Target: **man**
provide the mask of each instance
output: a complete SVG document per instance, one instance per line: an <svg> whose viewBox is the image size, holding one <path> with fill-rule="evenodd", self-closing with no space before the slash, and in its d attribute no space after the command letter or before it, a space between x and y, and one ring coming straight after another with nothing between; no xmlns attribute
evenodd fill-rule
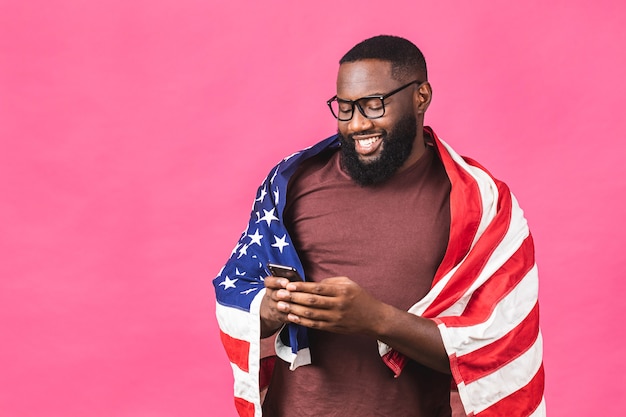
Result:
<svg viewBox="0 0 626 417"><path fill-rule="evenodd" d="M259 189L250 221L231 257L214 282L221 336L235 373L235 402L240 416L450 416L450 386L452 380L468 415L493 416L544 416L542 346L538 323L537 278L532 240L521 210L504 183L494 179L474 161L460 157L423 123L432 95L423 54L409 40L391 36L376 36L355 46L340 60L336 95L327 102L338 123L338 134L282 161ZM269 276L268 261L292 266L305 278L304 282Z"/></svg>

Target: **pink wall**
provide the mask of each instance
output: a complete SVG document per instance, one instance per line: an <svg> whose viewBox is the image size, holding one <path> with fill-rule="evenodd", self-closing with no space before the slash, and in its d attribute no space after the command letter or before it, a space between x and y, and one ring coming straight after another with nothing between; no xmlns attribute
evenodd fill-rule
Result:
<svg viewBox="0 0 626 417"><path fill-rule="evenodd" d="M548 406L550 416L623 415L626 366L622 358L625 276L626 189L624 83L626 16L622 1L510 2L504 7L488 1L461 2L369 1L262 2L188 0L83 2L70 0L0 1L0 416L152 416L233 416L230 369L218 340L211 280L227 257L244 225L257 184L277 159L334 132L335 124L323 102L333 94L338 58L354 43L381 32L408 36L422 48L429 62L435 97L426 121L458 150L477 159L510 184L525 209L536 239L540 272Z"/></svg>

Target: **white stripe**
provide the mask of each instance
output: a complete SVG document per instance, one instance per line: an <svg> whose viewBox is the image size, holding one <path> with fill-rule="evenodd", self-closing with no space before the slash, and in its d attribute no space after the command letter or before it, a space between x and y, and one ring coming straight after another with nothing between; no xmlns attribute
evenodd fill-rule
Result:
<svg viewBox="0 0 626 417"><path fill-rule="evenodd" d="M540 333L537 339L530 349L510 363L501 368L495 372L469 384L459 384L459 394L467 409L477 414L506 397L521 389L529 383L539 370L542 363L542 338Z"/></svg>
<svg viewBox="0 0 626 417"><path fill-rule="evenodd" d="M449 355L455 354L459 356L465 355L490 344L504 336L522 322L529 314L535 306L537 302L538 283L536 266L534 266L510 293L499 302L487 320L473 326L457 327L448 327L442 323L439 328L446 350Z"/></svg>
<svg viewBox="0 0 626 417"><path fill-rule="evenodd" d="M230 336L237 339L250 341L251 332L259 332L258 307L265 293L265 288L262 288L255 297L248 312L216 303L216 317L221 330Z"/></svg>
<svg viewBox="0 0 626 417"><path fill-rule="evenodd" d="M258 380L250 374L245 372L235 365L231 363L231 367L233 371L234 381L234 395L245 400L250 402L254 402L259 390Z"/></svg>

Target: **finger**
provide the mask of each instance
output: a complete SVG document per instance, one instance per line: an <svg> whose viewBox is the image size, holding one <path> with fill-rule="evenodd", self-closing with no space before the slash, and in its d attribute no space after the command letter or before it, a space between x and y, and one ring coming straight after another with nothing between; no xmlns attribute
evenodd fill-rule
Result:
<svg viewBox="0 0 626 417"><path fill-rule="evenodd" d="M280 305L279 310L289 315L295 316L302 320L325 322L333 320L336 315L331 311L308 306L304 306L292 303L283 303L286 305Z"/></svg>
<svg viewBox="0 0 626 417"><path fill-rule="evenodd" d="M286 314L286 319L290 322L304 326L310 328L319 329L321 330L329 328L329 322L322 320L318 320L300 316L292 313Z"/></svg>
<svg viewBox="0 0 626 417"><path fill-rule="evenodd" d="M312 307L316 309L328 309L332 308L335 304L335 298L322 295L314 294L306 292L289 291L289 301L294 304L297 304L303 306Z"/></svg>
<svg viewBox="0 0 626 417"><path fill-rule="evenodd" d="M264 284L266 288L277 289L285 288L289 282L289 280L281 277L267 276L264 280Z"/></svg>
<svg viewBox="0 0 626 417"><path fill-rule="evenodd" d="M339 288L336 284L325 284L321 282L289 282L285 288L292 292L299 292L303 293L316 294L324 296L337 296Z"/></svg>

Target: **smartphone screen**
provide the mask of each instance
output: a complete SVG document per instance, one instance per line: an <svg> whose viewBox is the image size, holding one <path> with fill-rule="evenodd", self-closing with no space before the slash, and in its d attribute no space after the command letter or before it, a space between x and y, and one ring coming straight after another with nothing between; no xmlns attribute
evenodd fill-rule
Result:
<svg viewBox="0 0 626 417"><path fill-rule="evenodd" d="M294 267L276 264L275 264L269 262L267 266L273 276L278 277L283 277L295 282L298 281L302 281L302 279L298 272Z"/></svg>

